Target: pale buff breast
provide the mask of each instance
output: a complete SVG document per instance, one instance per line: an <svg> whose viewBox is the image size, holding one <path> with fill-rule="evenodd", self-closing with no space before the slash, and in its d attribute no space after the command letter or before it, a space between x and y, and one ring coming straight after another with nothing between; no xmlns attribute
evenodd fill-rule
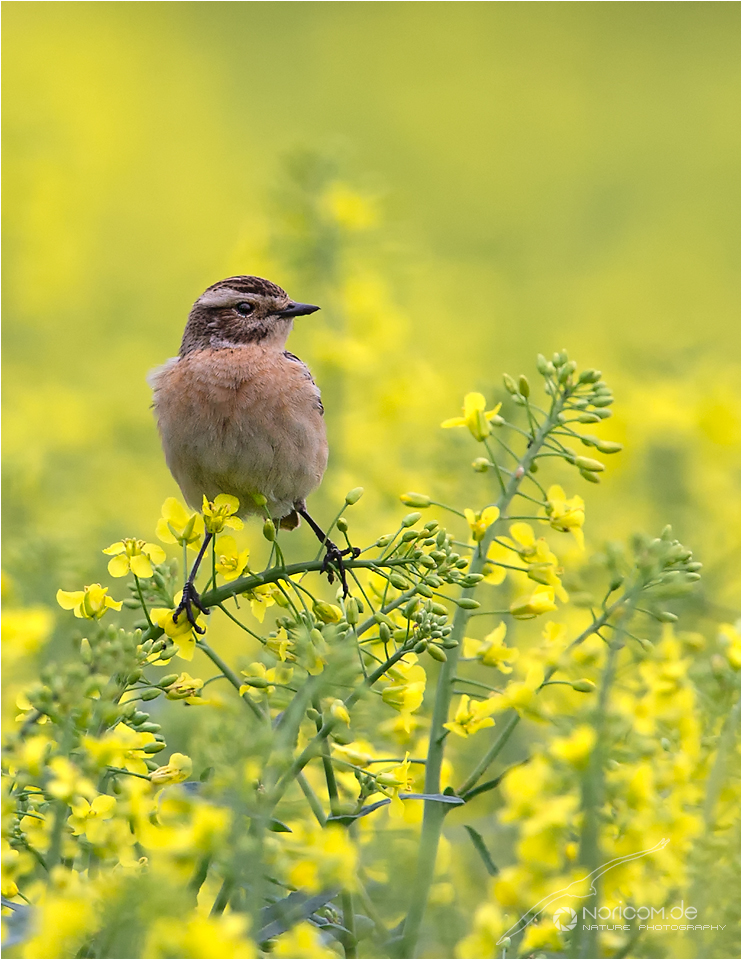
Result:
<svg viewBox="0 0 742 960"><path fill-rule="evenodd" d="M215 350L195 351L153 370L148 379L154 391L154 407L167 463L189 506L200 509L204 493L211 500L220 493L232 494L240 499L241 515L257 512L251 494L263 493L273 518L285 517L319 485L327 464L327 441L319 393L306 366L291 355L253 345Z"/></svg>

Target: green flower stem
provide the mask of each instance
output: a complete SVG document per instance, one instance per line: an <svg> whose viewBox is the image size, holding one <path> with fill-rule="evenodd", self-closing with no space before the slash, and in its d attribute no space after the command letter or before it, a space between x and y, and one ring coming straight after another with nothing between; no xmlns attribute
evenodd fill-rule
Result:
<svg viewBox="0 0 742 960"><path fill-rule="evenodd" d="M305 777L303 773L299 772L296 776L296 781L307 800L308 804L320 827L324 828L326 822L326 818L319 799Z"/></svg>
<svg viewBox="0 0 742 960"><path fill-rule="evenodd" d="M458 796L464 797L468 794L505 746L520 719L520 715L514 711L511 715L502 731L494 743L479 762L470 775L457 791Z"/></svg>
<svg viewBox="0 0 742 960"><path fill-rule="evenodd" d="M446 811L446 805L428 799L425 803L417 871L409 910L405 921L399 955L404 958L412 958L414 954L432 882L437 851ZM451 638L457 642L457 646L447 651L448 657L440 670L433 711L425 783L425 794L437 794L441 792L440 779L444 752L445 724L448 717L453 680L456 674L459 652L471 611L458 607L454 618ZM497 503L501 516L505 513L518 489L522 476L526 474L555 424L565 398L561 394L554 398L550 414L539 428ZM477 574L483 572L489 545L494 537L497 524L493 524L487 531L471 561L470 572ZM463 589L462 598L472 598L475 591L474 587Z"/></svg>
<svg viewBox="0 0 742 960"><path fill-rule="evenodd" d="M606 725L609 696L615 678L617 657L624 644L620 625L608 647L608 653L602 675L594 721L596 739L582 783L582 805L583 819L580 841L579 862L586 867L590 875L599 868L602 861L600 849L600 809L603 803L604 787L604 770L607 752L606 735ZM578 924L571 945L571 956L583 958L597 956L597 930L585 930L583 924ZM585 905L593 910L600 896L599 892L590 897ZM631 615L631 608L623 612L622 621L628 621Z"/></svg>
<svg viewBox="0 0 742 960"><path fill-rule="evenodd" d="M202 603L207 609L218 605L230 598L251 591L258 587L281 580L288 580L294 575L311 572L322 572L322 561L305 561L282 567L272 567L259 574L252 574L238 578L206 592L201 597ZM391 568L415 564L411 558L394 558L386 560L344 560L345 569L368 569ZM149 639L157 639L165 633L161 627L154 625L144 632L140 642L142 643Z"/></svg>
<svg viewBox="0 0 742 960"><path fill-rule="evenodd" d="M238 691L242 684L239 677L205 641L199 638L197 645L222 672L222 673ZM241 698L261 721L265 722L266 716L247 693Z"/></svg>
<svg viewBox="0 0 742 960"><path fill-rule="evenodd" d="M465 781L457 791L458 795L463 797L466 793L471 793L472 789L503 748L512 734L521 717L516 713L511 719L502 733ZM608 619L628 600L628 596L624 595L612 605L574 640L567 649L571 649L579 645L590 636L596 633L606 624ZM553 665L546 673L544 680L539 689L547 685L558 668Z"/></svg>
<svg viewBox="0 0 742 960"><path fill-rule="evenodd" d="M153 628L153 624L150 618L149 612L144 599L139 578L136 574L133 574L136 585L138 596L149 628Z"/></svg>
<svg viewBox="0 0 742 960"><path fill-rule="evenodd" d="M266 804L269 812L275 807L292 781L308 762L316 756L319 748L329 735L339 721L332 716L325 720L315 736L295 759L271 792ZM409 651L401 647L363 681L343 702L347 709L351 708L360 697L392 666Z"/></svg>

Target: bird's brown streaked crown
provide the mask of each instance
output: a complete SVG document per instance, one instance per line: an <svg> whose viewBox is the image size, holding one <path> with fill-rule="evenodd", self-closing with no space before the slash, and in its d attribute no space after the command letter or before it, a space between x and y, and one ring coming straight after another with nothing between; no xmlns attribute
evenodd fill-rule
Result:
<svg viewBox="0 0 742 960"><path fill-rule="evenodd" d="M247 344L275 340L284 342L290 331L294 317L309 314L319 309L315 305L293 302L281 287L265 279L254 276L237 276L224 279L210 286L195 302L190 312L180 348L180 357L201 349L222 349Z"/></svg>

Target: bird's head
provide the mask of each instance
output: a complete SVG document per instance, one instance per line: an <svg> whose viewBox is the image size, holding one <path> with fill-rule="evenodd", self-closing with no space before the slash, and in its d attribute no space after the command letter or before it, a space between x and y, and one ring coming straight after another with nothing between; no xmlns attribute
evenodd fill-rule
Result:
<svg viewBox="0 0 742 960"><path fill-rule="evenodd" d="M318 306L292 301L282 288L267 280L252 276L238 276L225 279L209 287L196 301L191 309L180 349L181 356L196 350L209 348L220 349L255 343L261 343L282 348L291 329L294 317L310 314L318 310Z"/></svg>

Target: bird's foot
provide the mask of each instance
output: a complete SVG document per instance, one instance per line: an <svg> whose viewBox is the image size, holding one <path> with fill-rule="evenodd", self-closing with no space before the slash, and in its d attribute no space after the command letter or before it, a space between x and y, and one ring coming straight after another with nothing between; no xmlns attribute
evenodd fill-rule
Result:
<svg viewBox="0 0 742 960"><path fill-rule="evenodd" d="M349 557L354 560L360 555L361 551L359 547L352 547L342 550L330 540L326 539L325 543L326 551L321 569L321 573L327 574L329 584L333 584L336 571L343 587L343 596L347 597L349 593L346 574L346 568L344 562L344 557Z"/></svg>
<svg viewBox="0 0 742 960"><path fill-rule="evenodd" d="M196 623L198 614L194 614L194 607L201 613L206 614L209 612L203 605L193 582L189 580L185 583L180 603L173 613L173 621L177 624L180 615L185 612L188 621L196 633L203 635L206 631Z"/></svg>

